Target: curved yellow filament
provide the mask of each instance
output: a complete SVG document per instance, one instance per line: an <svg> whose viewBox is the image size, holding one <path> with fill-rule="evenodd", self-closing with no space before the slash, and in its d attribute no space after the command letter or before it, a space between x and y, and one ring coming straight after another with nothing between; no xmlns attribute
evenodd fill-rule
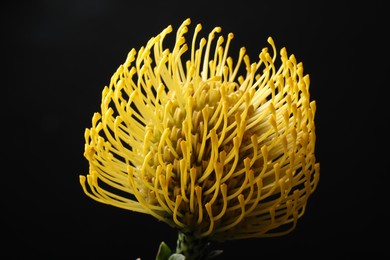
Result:
<svg viewBox="0 0 390 260"><path fill-rule="evenodd" d="M243 195L241 193L237 198L239 202L239 205L241 210L241 214L231 223L227 225L217 229L216 232L222 232L230 229L237 225L237 224L241 222L245 215L245 200Z"/></svg>
<svg viewBox="0 0 390 260"><path fill-rule="evenodd" d="M195 189L195 193L197 198L198 210L199 211L197 225L201 224L203 219L203 215L202 198L202 188L199 186L198 185Z"/></svg>
<svg viewBox="0 0 390 260"><path fill-rule="evenodd" d="M201 234L201 237L205 237L210 235L212 232L214 228L214 221L213 217L212 210L210 203L206 203L205 207L209 218L209 226L208 230Z"/></svg>
<svg viewBox="0 0 390 260"><path fill-rule="evenodd" d="M182 201L182 197L179 195L177 197L176 195L175 207L173 213L173 219L176 225L180 227L180 228L184 228L185 226L185 224L181 223L178 219L177 217L178 213L178 209Z"/></svg>
<svg viewBox="0 0 390 260"><path fill-rule="evenodd" d="M220 187L221 192L223 200L223 206L220 212L217 216L214 217L214 221L216 221L220 219L225 215L227 207L227 186L226 184L222 184Z"/></svg>

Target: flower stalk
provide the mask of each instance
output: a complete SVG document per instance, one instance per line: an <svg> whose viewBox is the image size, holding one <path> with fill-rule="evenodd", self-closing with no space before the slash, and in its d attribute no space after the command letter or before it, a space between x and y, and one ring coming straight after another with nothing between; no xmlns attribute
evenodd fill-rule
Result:
<svg viewBox="0 0 390 260"><path fill-rule="evenodd" d="M206 250L209 245L209 242L207 238L197 238L191 235L178 231L178 237L177 242L176 253L178 253L184 255L186 260L195 260L204 259L206 254Z"/></svg>
<svg viewBox="0 0 390 260"><path fill-rule="evenodd" d="M204 238L194 237L193 235L184 233L179 230L177 240L176 251L172 253L171 249L163 242L160 245L156 259L157 260L178 260L182 259L189 260L205 260L212 259L221 254L223 250L216 250L210 251L209 247L211 243L208 238Z"/></svg>

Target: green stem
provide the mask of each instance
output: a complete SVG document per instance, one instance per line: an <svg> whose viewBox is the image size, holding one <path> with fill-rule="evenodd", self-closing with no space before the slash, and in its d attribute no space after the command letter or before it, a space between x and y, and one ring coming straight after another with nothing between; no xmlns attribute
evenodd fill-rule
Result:
<svg viewBox="0 0 390 260"><path fill-rule="evenodd" d="M206 250L209 244L210 244L208 240L204 238L198 238L190 234L186 234L179 231L178 234L176 253L184 255L186 260L201 260L205 259L206 255Z"/></svg>

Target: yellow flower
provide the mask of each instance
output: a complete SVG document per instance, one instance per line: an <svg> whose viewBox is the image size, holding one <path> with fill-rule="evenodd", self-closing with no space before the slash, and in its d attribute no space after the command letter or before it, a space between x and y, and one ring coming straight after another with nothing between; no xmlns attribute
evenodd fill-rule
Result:
<svg viewBox="0 0 390 260"><path fill-rule="evenodd" d="M236 63L229 55L228 50L234 35L215 37L222 29L216 26L205 38L198 40L202 25L196 25L191 41L188 45L185 36L191 21L187 18L177 30L173 49L164 48L164 40L173 31L170 25L137 51L132 49L123 65L119 67L102 93L101 112L93 114L92 127L85 131L85 156L89 163L89 175L79 177L84 192L96 201L132 211L149 214L177 229L194 237L220 241L245 238L283 235L293 230L299 218L303 215L309 197L315 189L319 180L319 165L315 157L315 101L310 101L309 86L309 76L304 74L302 63L298 63L293 55L288 55L285 48L280 49L280 60L272 38L267 39L273 51L263 47L256 62L249 61L245 48L241 48Z"/></svg>

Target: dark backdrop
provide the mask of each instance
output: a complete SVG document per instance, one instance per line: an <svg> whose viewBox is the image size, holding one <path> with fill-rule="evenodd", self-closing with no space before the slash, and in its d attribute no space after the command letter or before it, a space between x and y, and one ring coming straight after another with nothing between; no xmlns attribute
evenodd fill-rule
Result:
<svg viewBox="0 0 390 260"><path fill-rule="evenodd" d="M101 92L118 66L123 62L131 48L139 48L171 23L175 29L186 18L192 18L192 26L202 22L205 33L217 26L221 26L223 36L232 31L236 35L231 50L237 53L240 46L245 46L253 60L266 44L267 37L272 36L278 48L285 46L300 61L311 78L311 97L317 101L316 125L317 129L316 159L321 163L321 178L318 188L309 200L307 210L292 233L284 237L233 241L215 246L225 251L220 259L263 259L270 257L277 259L297 258L308 259L323 257L351 259L361 255L366 259L378 259L388 253L389 216L388 117L388 45L383 2L377 1L348 4L344 1L240 1L234 2L192 1L170 2L89 0L71 1L17 1L1 5L2 48L1 53L2 73L1 108L2 134L1 165L3 210L2 253L9 252L16 260L32 257L79 259L122 259L134 260L139 256L143 260L154 259L159 243L163 240L174 248L176 241L176 231L149 216L98 203L85 196L79 183L79 175L88 173L88 165L83 156L84 144L84 129L90 126L93 113L100 109Z"/></svg>

